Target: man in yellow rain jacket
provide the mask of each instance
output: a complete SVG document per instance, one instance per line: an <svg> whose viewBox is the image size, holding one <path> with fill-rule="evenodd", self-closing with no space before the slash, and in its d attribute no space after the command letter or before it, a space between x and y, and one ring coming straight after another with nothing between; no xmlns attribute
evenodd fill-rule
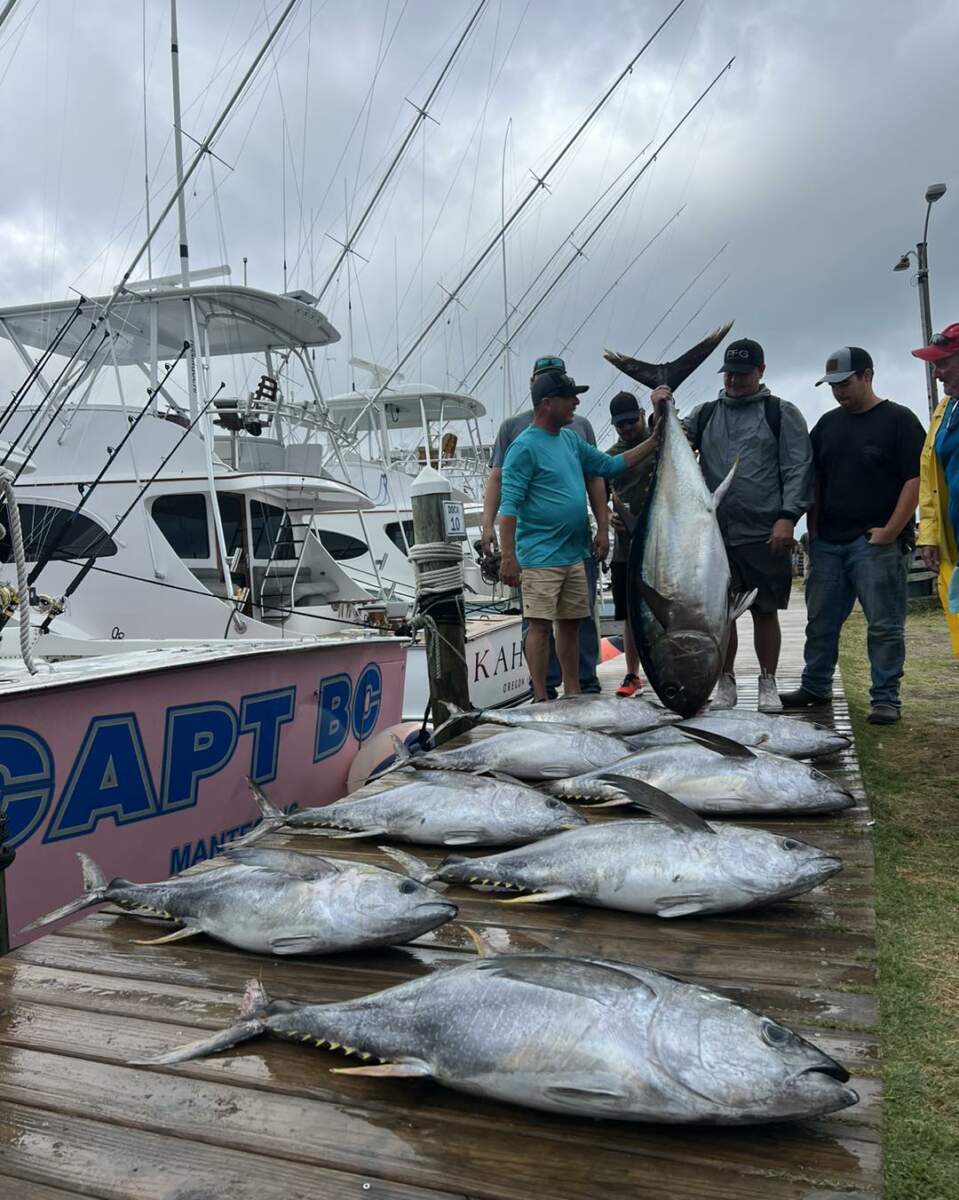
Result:
<svg viewBox="0 0 959 1200"><path fill-rule="evenodd" d="M938 572L938 591L949 627L953 652L959 658L959 614L949 612L948 595L951 578L959 560L955 529L950 514L950 490L942 460L935 447L945 414L949 410L950 421L954 420L959 396L959 324L953 324L932 339L930 345L913 351L914 356L936 363L935 375L943 382L946 395L933 414L921 457L919 498L920 514L917 542L927 569Z"/></svg>

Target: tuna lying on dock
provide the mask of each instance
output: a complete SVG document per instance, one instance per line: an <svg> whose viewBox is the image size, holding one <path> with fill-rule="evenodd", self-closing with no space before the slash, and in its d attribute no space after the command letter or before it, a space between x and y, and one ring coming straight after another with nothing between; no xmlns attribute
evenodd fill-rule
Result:
<svg viewBox="0 0 959 1200"><path fill-rule="evenodd" d="M181 922L182 929L141 944L171 942L203 933L246 951L276 955L317 954L386 946L404 943L454 918L456 906L412 878L367 864L281 850L240 848L224 852L233 862L222 867L157 883L138 884L118 877L109 883L95 863L80 852L85 895L26 926L30 930L95 905L110 903L138 914Z"/></svg>
<svg viewBox="0 0 959 1200"><path fill-rule="evenodd" d="M625 793L631 801L658 818L652 821L631 820L601 823L552 836L529 846L479 858L450 860L433 869L404 852L386 850L409 874L425 883L434 881L531 894L510 898L503 903L533 903L570 898L591 905L668 918L731 911L787 899L814 888L842 869L842 860L814 847L761 830L729 825L711 826L684 805L648 785L609 773L602 780Z"/></svg>
<svg viewBox="0 0 959 1200"><path fill-rule="evenodd" d="M605 733L615 736L640 733L673 723L679 719L674 712L640 698L631 698L627 704L620 697L580 694L549 701L501 709L464 712L448 705L455 716L472 717L479 721L518 727L536 727L556 724L575 727L581 730Z"/></svg>
<svg viewBox="0 0 959 1200"><path fill-rule="evenodd" d="M426 845L518 845L586 824L586 818L562 801L507 778L438 770L420 773L386 791L359 798L346 797L327 806L282 813L253 782L250 786L264 819L245 840L246 844L280 828L292 832L319 832L334 838L383 836Z"/></svg>
<svg viewBox="0 0 959 1200"><path fill-rule="evenodd" d="M202 1057L264 1034L379 1061L343 1072L370 1076L429 1078L458 1091L560 1114L664 1123L747 1124L814 1117L856 1104L859 1095L846 1085L849 1075L839 1063L787 1028L713 992L644 967L584 958L532 954L483 958L356 999L320 1005L273 1004L257 980L249 982L236 1025L145 1063L164 1066Z"/></svg>
<svg viewBox="0 0 959 1200"><path fill-rule="evenodd" d="M469 772L497 771L526 781L557 780L593 769L604 769L632 753L627 742L608 735L554 723L505 729L501 732L453 749L434 750L411 757L405 747L394 739L401 763L420 769L439 769ZM627 706L634 701L618 701Z"/></svg>
<svg viewBox="0 0 959 1200"><path fill-rule="evenodd" d="M712 738L709 746L692 741L642 750L614 764L615 774L645 782L667 793L698 813L720 816L747 814L786 815L839 810L854 806L855 800L847 790L811 765L761 751L753 750L721 738ZM548 784L548 791L567 800L610 801L611 805L628 803L620 792L602 778L610 769L605 767Z"/></svg>
<svg viewBox="0 0 959 1200"><path fill-rule="evenodd" d="M703 713L666 728L647 731L628 738L628 743L636 750L681 742L685 731L703 731L721 736L745 746L792 758L817 758L835 754L850 748L850 739L823 725L787 716L765 714L741 709L724 709Z"/></svg>

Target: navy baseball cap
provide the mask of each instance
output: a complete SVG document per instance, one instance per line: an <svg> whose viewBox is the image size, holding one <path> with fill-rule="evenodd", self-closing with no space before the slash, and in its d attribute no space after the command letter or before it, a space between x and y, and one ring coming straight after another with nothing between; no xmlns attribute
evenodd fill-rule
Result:
<svg viewBox="0 0 959 1200"><path fill-rule="evenodd" d="M589 385L577 385L571 377L563 372L555 371L545 371L534 376L531 383L531 397L534 405L547 398L574 396L589 391Z"/></svg>
<svg viewBox="0 0 959 1200"><path fill-rule="evenodd" d="M732 372L742 373L761 368L765 365L764 350L758 342L750 339L740 339L729 344L726 348L724 355L723 366L719 369L719 373Z"/></svg>
<svg viewBox="0 0 959 1200"><path fill-rule="evenodd" d="M614 396L610 403L610 420L612 425L618 427L620 423L631 423L640 420L643 415L635 395L629 392L621 391Z"/></svg>

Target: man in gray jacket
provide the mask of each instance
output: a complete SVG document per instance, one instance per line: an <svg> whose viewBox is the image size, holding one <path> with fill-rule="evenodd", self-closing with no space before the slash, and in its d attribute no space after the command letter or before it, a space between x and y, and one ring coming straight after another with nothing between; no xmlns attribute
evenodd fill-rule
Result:
<svg viewBox="0 0 959 1200"><path fill-rule="evenodd" d="M728 554L734 592L757 592L751 609L756 654L761 668L758 709L763 712L782 711L775 677L781 645L778 610L788 607L791 585L791 551L796 520L811 506L813 495L812 449L805 420L795 406L775 396L761 382L765 370L764 351L757 341L742 339L727 345L722 370L725 385L717 400L696 407L686 421L687 432L699 458L707 485L714 490L738 461L732 483L719 507L718 518ZM734 625L724 668L711 703L714 708L735 707L737 695L734 667L738 641Z"/></svg>

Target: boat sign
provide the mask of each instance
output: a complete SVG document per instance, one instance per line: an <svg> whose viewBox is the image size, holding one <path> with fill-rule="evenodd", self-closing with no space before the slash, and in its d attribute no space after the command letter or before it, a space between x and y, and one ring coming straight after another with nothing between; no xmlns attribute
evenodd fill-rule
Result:
<svg viewBox="0 0 959 1200"><path fill-rule="evenodd" d="M405 649L398 641L292 647L288 653L256 654L118 676L106 674L92 682L69 678L62 684L0 697L0 806L7 815L8 843L17 854L6 878L12 942L21 926L79 894L81 878L74 851L88 853L109 876L122 875L138 881L159 880L215 855L223 845L249 831L258 815L248 791L247 778L264 786L275 803L285 808L326 804L345 793L348 769L359 745L400 718Z"/></svg>

